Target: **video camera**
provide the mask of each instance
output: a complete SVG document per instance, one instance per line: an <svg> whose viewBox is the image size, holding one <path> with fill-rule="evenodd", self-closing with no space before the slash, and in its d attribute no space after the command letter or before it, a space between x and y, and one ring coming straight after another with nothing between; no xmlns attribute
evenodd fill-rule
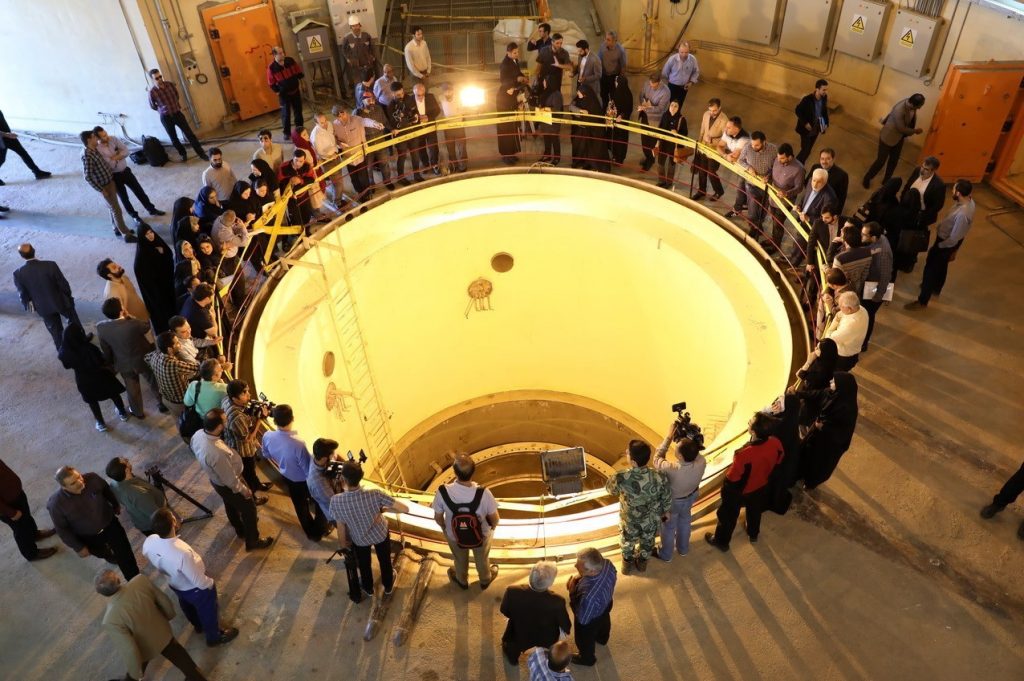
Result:
<svg viewBox="0 0 1024 681"><path fill-rule="evenodd" d="M701 451L704 449L704 436L700 426L692 422L690 413L686 410L687 406L685 401L672 405L671 409L677 416L672 436L673 442L678 442L684 439L688 439L695 443Z"/></svg>
<svg viewBox="0 0 1024 681"><path fill-rule="evenodd" d="M259 399L251 399L243 409L243 413L253 418L260 419L268 418L276 404L268 399L264 392L259 392Z"/></svg>
<svg viewBox="0 0 1024 681"><path fill-rule="evenodd" d="M350 449L347 453L345 460L330 460L325 468L325 475L333 481L340 477L343 465L347 462L357 461L361 464L365 463L368 459L367 455L365 454L364 450L360 449L357 457Z"/></svg>

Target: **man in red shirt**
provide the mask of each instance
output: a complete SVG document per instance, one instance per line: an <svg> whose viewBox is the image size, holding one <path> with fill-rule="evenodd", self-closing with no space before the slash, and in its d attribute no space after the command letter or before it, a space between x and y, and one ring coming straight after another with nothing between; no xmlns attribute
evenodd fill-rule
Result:
<svg viewBox="0 0 1024 681"><path fill-rule="evenodd" d="M732 464L727 472L721 493L721 501L717 514L718 522L714 533L705 533L705 541L723 552L729 551L729 544L738 519L741 507L746 507L746 529L751 542L756 542L759 534L761 515L765 500L765 494L771 473L783 458L783 448L781 442L771 434L773 427L773 418L764 413L756 412L749 422L750 441L735 453Z"/></svg>

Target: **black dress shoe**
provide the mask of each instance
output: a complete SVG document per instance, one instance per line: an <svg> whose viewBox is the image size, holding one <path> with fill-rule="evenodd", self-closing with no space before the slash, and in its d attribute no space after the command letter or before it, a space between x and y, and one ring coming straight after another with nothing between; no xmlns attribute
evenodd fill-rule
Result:
<svg viewBox="0 0 1024 681"><path fill-rule="evenodd" d="M387 182L389 183L385 183L384 187L390 191L394 191L396 187L393 183Z"/></svg>
<svg viewBox="0 0 1024 681"><path fill-rule="evenodd" d="M162 402L157 405L158 412L163 413L169 413L169 408Z"/></svg>
<svg viewBox="0 0 1024 681"><path fill-rule="evenodd" d="M698 201L702 200L707 196L706 193L707 192L699 191L695 193L694 193L692 197L691 196L692 200Z"/></svg>
<svg viewBox="0 0 1024 681"><path fill-rule="evenodd" d="M152 216L162 216L166 215L166 212L155 208L150 208L152 209L148 209L148 213Z"/></svg>
<svg viewBox="0 0 1024 681"><path fill-rule="evenodd" d="M198 153L198 157L205 162L209 162L209 157L208 155L204 153L200 153L199 155Z"/></svg>
<svg viewBox="0 0 1024 681"><path fill-rule="evenodd" d="M266 482L259 482L257 487L261 491L268 491L273 487L272 483Z"/></svg>
<svg viewBox="0 0 1024 681"><path fill-rule="evenodd" d="M46 548L40 549L37 552L35 557L29 560L34 562L35 561L43 560L52 556L57 553L57 549L53 547Z"/></svg>
<svg viewBox="0 0 1024 681"><path fill-rule="evenodd" d="M56 533L55 529L49 528L51 529L37 530L35 537L36 540L41 540L46 539L55 535Z"/></svg>
<svg viewBox="0 0 1024 681"><path fill-rule="evenodd" d="M980 514L982 518L986 519L990 519L1006 508L995 504L989 504L981 509Z"/></svg>
<svg viewBox="0 0 1024 681"><path fill-rule="evenodd" d="M268 497L265 496L255 495L253 499L256 506L265 505L268 501Z"/></svg>
<svg viewBox="0 0 1024 681"><path fill-rule="evenodd" d="M137 243L138 239L135 234L126 234L122 237L125 243Z"/></svg>
<svg viewBox="0 0 1024 681"><path fill-rule="evenodd" d="M729 552L729 546L721 544L715 541L713 533L707 532L704 536L705 541L710 545L714 547L723 552Z"/></svg>
<svg viewBox="0 0 1024 681"><path fill-rule="evenodd" d="M187 157L184 153L180 155L180 159L182 163L187 162Z"/></svg>
<svg viewBox="0 0 1024 681"><path fill-rule="evenodd" d="M587 661L579 655L573 655L571 659L572 664L580 666L594 666L596 663L596 658L592 660Z"/></svg>
<svg viewBox="0 0 1024 681"><path fill-rule="evenodd" d="M35 178L38 180L50 178L53 174L50 172L41 170L35 173Z"/></svg>
<svg viewBox="0 0 1024 681"><path fill-rule="evenodd" d="M221 629L217 638L211 641L207 640L207 647L214 647L225 644L233 640L237 637L239 632L237 628L231 627L229 628Z"/></svg>
<svg viewBox="0 0 1024 681"><path fill-rule="evenodd" d="M413 181L419 183L417 182L421 182L425 181L425 179L422 175L418 174L414 174L413 177Z"/></svg>
<svg viewBox="0 0 1024 681"><path fill-rule="evenodd" d="M398 180L398 183L403 186L409 186L413 183L408 179L404 177Z"/></svg>
<svg viewBox="0 0 1024 681"><path fill-rule="evenodd" d="M252 546L247 546L246 551L262 550L270 547L274 540L270 537L265 537L260 539Z"/></svg>

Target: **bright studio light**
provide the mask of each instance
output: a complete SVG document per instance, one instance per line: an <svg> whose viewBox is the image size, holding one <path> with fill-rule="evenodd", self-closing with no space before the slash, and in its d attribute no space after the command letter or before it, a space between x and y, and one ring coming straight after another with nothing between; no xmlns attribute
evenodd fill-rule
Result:
<svg viewBox="0 0 1024 681"><path fill-rule="evenodd" d="M460 103L465 107L478 107L483 105L484 101L484 92L482 88L474 86L468 86L462 88L459 92Z"/></svg>

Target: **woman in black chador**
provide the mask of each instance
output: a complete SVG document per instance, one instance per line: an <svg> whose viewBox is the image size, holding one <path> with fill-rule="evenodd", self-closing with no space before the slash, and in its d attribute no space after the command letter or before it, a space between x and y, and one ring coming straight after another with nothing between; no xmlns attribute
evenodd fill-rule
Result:
<svg viewBox="0 0 1024 681"><path fill-rule="evenodd" d="M802 442L800 468L806 489L813 489L828 480L836 468L840 459L850 446L858 415L856 380L852 374L845 372L836 372L831 386L823 391L798 391L798 396L805 398L807 392L823 392L821 412Z"/></svg>

